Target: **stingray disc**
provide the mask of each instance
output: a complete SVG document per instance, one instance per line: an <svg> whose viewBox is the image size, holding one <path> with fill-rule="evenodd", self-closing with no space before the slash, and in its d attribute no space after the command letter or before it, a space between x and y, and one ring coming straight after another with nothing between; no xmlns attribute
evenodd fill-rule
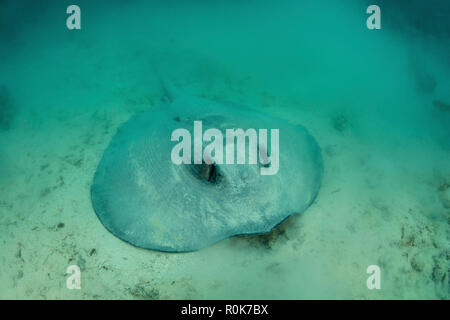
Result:
<svg viewBox="0 0 450 320"><path fill-rule="evenodd" d="M322 160L320 150L316 142L302 126L292 125L285 121L242 108L193 97L184 97L174 101L165 112L149 111L136 115L120 128L105 151L96 172L91 190L92 203L96 214L107 229L118 237L138 247L163 251L175 252L194 251L234 235L263 233L268 232L293 213L301 213L308 208L316 196L320 187L322 171ZM279 171L274 175L260 175L261 164L216 164L212 166L204 164L174 164L171 160L172 149L178 142L171 141L171 133L178 128L185 128L191 132L192 138L194 120L202 121L204 133L208 128L216 128L222 132L225 139L225 128L267 129L270 138L270 129L279 129Z"/></svg>

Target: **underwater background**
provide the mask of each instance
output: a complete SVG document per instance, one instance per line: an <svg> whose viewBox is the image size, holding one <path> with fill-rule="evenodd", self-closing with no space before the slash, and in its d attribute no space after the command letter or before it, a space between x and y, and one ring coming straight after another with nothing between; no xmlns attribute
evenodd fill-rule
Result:
<svg viewBox="0 0 450 320"><path fill-rule="evenodd" d="M440 1L236 0L148 1L41 1L1 1L0 6L0 293L1 299L449 299L450 145L450 1ZM164 95L150 64L156 63L184 93L211 99L232 101L306 127L322 148L324 172L321 190L313 205L301 215L292 216L268 235L230 238L198 252L174 254L138 249L108 233L94 213L89 192L100 157L119 127L135 114L161 105ZM81 8L81 30L66 29L66 8L73 3ZM366 28L367 6L376 3L381 9L381 31ZM66 289L67 266L75 264L81 268L81 290ZM368 265L381 267L381 290L369 290L366 285Z"/></svg>

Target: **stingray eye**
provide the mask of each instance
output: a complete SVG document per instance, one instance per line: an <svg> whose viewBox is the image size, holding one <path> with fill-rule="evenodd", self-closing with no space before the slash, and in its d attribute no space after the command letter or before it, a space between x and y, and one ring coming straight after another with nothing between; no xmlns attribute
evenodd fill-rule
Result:
<svg viewBox="0 0 450 320"><path fill-rule="evenodd" d="M203 164L199 164L187 165L189 171L198 179L207 183L216 184L220 183L221 179L222 181L223 176L220 171L218 165L214 163L209 164L205 162L201 163Z"/></svg>
<svg viewBox="0 0 450 320"><path fill-rule="evenodd" d="M223 176L218 165L212 160L210 156L206 155L203 155L202 163L198 164L188 165L191 169L191 173L193 173L196 178L200 180L209 184L217 184L221 182Z"/></svg>
<svg viewBox="0 0 450 320"><path fill-rule="evenodd" d="M266 168L270 167L271 165L271 163L268 157L268 151L266 147L262 145L260 145L258 146L259 158L259 166Z"/></svg>
<svg viewBox="0 0 450 320"><path fill-rule="evenodd" d="M220 174L217 167L214 163L210 164L204 163L201 165L200 172L200 177L211 183L217 183L220 176Z"/></svg>

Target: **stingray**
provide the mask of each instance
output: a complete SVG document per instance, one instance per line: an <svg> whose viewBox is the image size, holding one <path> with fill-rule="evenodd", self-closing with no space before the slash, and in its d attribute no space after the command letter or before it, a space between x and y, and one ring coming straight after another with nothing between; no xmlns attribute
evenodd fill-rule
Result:
<svg viewBox="0 0 450 320"><path fill-rule="evenodd" d="M96 171L91 189L91 197L94 210L103 225L117 237L137 247L168 252L182 252L195 251L236 235L262 234L269 232L291 215L303 213L311 204L319 192L322 174L322 158L319 146L305 128L234 103L214 101L181 93L165 79L161 80L169 101L159 110L149 110L137 114L121 126L105 151ZM261 175L260 166L270 166L270 163L222 164L216 163L174 164L171 159L171 152L176 142L170 140L172 132L179 128L193 129L193 121L202 121L203 129L214 128L224 133L227 128L279 129L279 170L274 175ZM271 152L268 144L267 153Z"/></svg>

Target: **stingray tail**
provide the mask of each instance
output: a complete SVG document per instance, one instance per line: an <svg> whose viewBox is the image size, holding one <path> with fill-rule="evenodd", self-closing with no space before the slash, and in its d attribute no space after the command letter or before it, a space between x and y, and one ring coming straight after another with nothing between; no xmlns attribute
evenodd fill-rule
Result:
<svg viewBox="0 0 450 320"><path fill-rule="evenodd" d="M155 65L156 64L152 64L154 71L157 76L164 91L169 100L171 101L175 100L175 98L181 95L179 91L167 77L163 75Z"/></svg>

